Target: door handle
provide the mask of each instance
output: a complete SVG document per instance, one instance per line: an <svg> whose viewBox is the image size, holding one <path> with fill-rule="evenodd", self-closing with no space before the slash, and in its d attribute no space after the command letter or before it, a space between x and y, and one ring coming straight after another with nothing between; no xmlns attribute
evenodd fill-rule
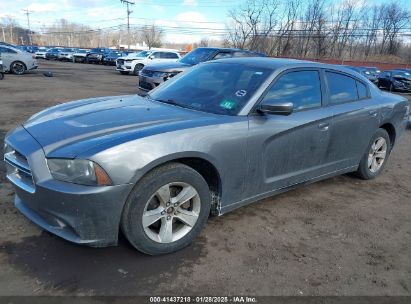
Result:
<svg viewBox="0 0 411 304"><path fill-rule="evenodd" d="M323 131L327 131L329 128L329 123L325 123L327 122L323 123L320 123L318 126L319 129Z"/></svg>
<svg viewBox="0 0 411 304"><path fill-rule="evenodd" d="M375 117L379 114L378 113L376 110L371 110L368 112L370 116Z"/></svg>

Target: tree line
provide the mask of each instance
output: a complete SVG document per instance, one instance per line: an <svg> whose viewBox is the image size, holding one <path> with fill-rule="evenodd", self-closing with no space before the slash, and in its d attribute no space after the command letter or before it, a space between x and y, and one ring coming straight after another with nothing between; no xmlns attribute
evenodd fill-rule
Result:
<svg viewBox="0 0 411 304"><path fill-rule="evenodd" d="M289 0L285 1L277 0L247 0L246 2L229 12L229 21L227 25L228 35L225 41L226 46L257 50L275 56L302 58L332 58L366 60L372 58L383 58L389 56L400 56L406 61L411 61L411 14L409 5L402 5L397 2L367 5L355 0L345 0L339 3L331 2L324 0Z"/></svg>

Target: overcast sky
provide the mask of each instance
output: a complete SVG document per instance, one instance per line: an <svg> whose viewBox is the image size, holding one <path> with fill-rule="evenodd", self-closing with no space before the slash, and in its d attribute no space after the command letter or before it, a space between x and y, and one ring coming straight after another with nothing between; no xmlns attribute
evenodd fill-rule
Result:
<svg viewBox="0 0 411 304"><path fill-rule="evenodd" d="M152 24L154 19L156 24L163 26L167 29L166 39L170 41L189 41L193 39L198 39L207 34L200 29L211 28L216 32L225 27L225 21L228 10L241 1L231 0L158 0L152 1L144 0L135 0L135 5L131 6L130 23L137 25ZM97 28L105 28L126 23L126 6L118 0L44 0L40 1L16 0L0 0L0 17L10 16L16 19L20 25L27 26L27 19L22 9L27 9L31 10L30 19L31 28L37 31L41 30L42 26L52 24L57 20L63 18L71 22L82 23ZM189 32L189 28L198 28L193 32ZM186 30L178 29L185 26Z"/></svg>
<svg viewBox="0 0 411 304"><path fill-rule="evenodd" d="M134 0L135 4L131 8L133 12L130 17L130 23L136 25L152 24L154 19L157 25L163 26L166 30L166 40L176 42L187 42L200 39L213 32L215 37L221 36L222 31L225 27L228 11L245 0ZM94 28L106 28L126 23L126 6L118 0L32 0L0 0L0 17L10 16L16 19L20 25L27 26L27 20L23 8L31 11L30 18L31 28L36 31L40 31L43 26L52 24L57 20L63 18L69 21L88 25ZM366 0L368 4L380 3L385 0ZM343 0L328 0L337 4ZM363 0L352 0L362 5Z"/></svg>

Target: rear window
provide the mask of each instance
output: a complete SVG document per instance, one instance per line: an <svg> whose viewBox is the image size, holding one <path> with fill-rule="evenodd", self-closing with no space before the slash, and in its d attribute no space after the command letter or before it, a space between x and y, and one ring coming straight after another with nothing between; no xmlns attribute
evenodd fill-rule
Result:
<svg viewBox="0 0 411 304"><path fill-rule="evenodd" d="M357 100L358 98L357 91L356 80L348 76L342 74L331 72L326 72L326 77L328 85L330 97L330 104L338 104Z"/></svg>
<svg viewBox="0 0 411 304"><path fill-rule="evenodd" d="M339 104L347 102L356 101L360 99L364 99L368 97L368 93L367 86L363 83L349 76L334 72L325 72L327 80L330 98L330 105Z"/></svg>

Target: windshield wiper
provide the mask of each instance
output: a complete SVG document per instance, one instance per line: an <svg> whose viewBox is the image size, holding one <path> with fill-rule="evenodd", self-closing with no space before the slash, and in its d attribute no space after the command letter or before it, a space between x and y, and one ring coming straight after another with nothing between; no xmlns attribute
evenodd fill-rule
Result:
<svg viewBox="0 0 411 304"><path fill-rule="evenodd" d="M172 99L153 99L156 101L168 104L179 106L182 106L174 100Z"/></svg>

